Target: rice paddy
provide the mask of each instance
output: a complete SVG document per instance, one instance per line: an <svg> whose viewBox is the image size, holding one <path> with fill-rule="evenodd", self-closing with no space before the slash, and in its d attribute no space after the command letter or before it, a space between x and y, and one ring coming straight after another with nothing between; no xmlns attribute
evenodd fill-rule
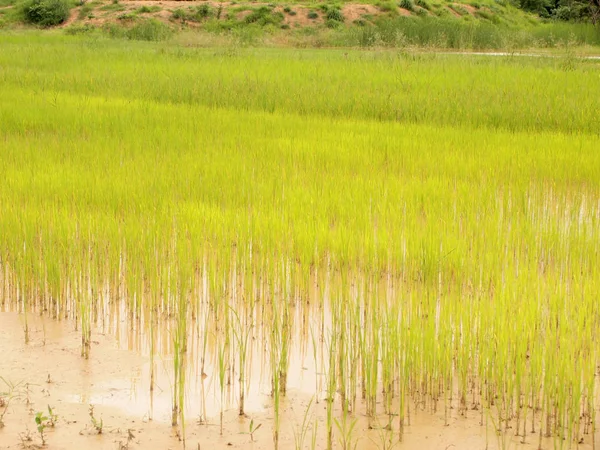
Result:
<svg viewBox="0 0 600 450"><path fill-rule="evenodd" d="M480 57L378 51L249 49L189 49L174 46L28 33L0 35L0 309L21 312L24 341L29 338L29 321L38 314L74 325L81 336L81 357L94 360L94 333L109 333L150 359L144 392L152 416L178 428L183 446L194 422L215 424L227 436L226 411L246 416L253 398L269 397L268 448L400 448L417 414L441 417L440 428L454 419L478 418L490 448L592 448L597 440L600 259L600 125L597 120L600 65L568 55L557 58ZM285 398L301 393L311 400L294 425L281 420ZM169 403L151 403L158 390L168 391ZM247 419L251 439L257 424Z"/></svg>

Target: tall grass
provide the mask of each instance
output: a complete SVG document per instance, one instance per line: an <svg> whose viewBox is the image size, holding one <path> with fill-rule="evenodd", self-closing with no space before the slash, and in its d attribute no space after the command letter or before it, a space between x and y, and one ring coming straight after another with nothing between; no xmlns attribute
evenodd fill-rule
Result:
<svg viewBox="0 0 600 450"><path fill-rule="evenodd" d="M525 440L548 434L558 443L590 438L585 433L595 429L596 385L600 232L600 133L592 94L600 87L594 63L577 61L567 69L560 59L471 59L459 56L420 56L385 53L250 51L237 55L133 43L124 48L113 41L3 36L0 57L0 174L0 256L4 300L26 312L54 311L81 326L83 355L94 355L88 344L91 330L108 316L125 319L133 335L148 336L153 354L172 356L172 423L185 427L186 376L197 358L213 369L223 434L224 413L237 391L239 414L243 414L251 356L260 357L272 387L274 409L273 446L281 443L281 404L292 378L290 357L302 338L300 318L311 324L314 368L325 375L324 386L315 381L316 399L325 397L327 447L354 446L356 413L366 413L387 449L400 440L416 409L488 419L502 431L501 444L516 432ZM155 339L163 327L169 339Z"/></svg>

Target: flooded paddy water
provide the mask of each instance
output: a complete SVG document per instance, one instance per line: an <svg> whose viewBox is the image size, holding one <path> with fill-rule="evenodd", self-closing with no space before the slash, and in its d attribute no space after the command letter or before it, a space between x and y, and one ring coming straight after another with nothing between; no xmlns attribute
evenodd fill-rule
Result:
<svg viewBox="0 0 600 450"><path fill-rule="evenodd" d="M105 299L94 310L88 358L82 357L82 327L73 319L75 303L63 305L63 317L47 318L48 310L23 313L14 312L23 306L10 302L5 289L0 316L0 348L5 405L0 440L0 448L42 448L35 424L35 414L50 406L58 418L57 424L44 430L48 449L193 448L274 448L273 431L279 428L278 447L284 449L328 449L328 422L333 425L332 447L370 449L506 449L595 448L590 425L581 424L581 433L567 441L544 431L543 408L525 400L515 409L504 426L497 418L503 413L482 404L484 384L469 374L468 386L460 386L459 370L451 364L454 375L450 389L442 377L433 384L427 377L408 383L403 409L398 404L403 380L384 373L385 354L378 356L374 399L370 399L358 366L365 364L349 345L331 344L335 322L329 295L312 276L307 296L296 294L291 305L282 315L288 318L289 340L286 391L279 404L279 425L275 424L272 364L272 318L264 306L246 310L247 318L241 320L234 309L219 321L213 316L215 305L203 304L208 291L198 293L201 302L191 309L186 336L187 344L183 378L183 414L177 413L177 426L172 426L175 347L173 339L178 322L164 309L166 319L155 319L151 328L148 308L130 309L128 302ZM248 338L241 390L239 350L237 338L241 333ZM525 439L516 420L525 410ZM96 421L103 421L101 434L90 417L90 405ZM338 370L347 370L345 378L357 384L342 383ZM384 380L393 384L391 395L386 392ZM340 282L323 278L325 284ZM244 397L242 414L240 410L242 391ZM207 278L198 284L207 288ZM329 364L337 367L332 375ZM358 293L355 281L351 289ZM423 307L422 302L410 306Z"/></svg>

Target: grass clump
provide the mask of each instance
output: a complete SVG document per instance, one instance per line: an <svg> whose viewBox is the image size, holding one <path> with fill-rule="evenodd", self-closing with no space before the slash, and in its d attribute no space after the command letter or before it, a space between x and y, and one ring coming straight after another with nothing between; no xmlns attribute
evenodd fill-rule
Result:
<svg viewBox="0 0 600 450"><path fill-rule="evenodd" d="M75 24L68 27L64 30L65 34L70 35L80 35L89 34L95 31L96 27L90 24Z"/></svg>
<svg viewBox="0 0 600 450"><path fill-rule="evenodd" d="M317 19L319 18L319 14L315 11L309 11L307 14L307 18L313 20Z"/></svg>
<svg viewBox="0 0 600 450"><path fill-rule="evenodd" d="M389 0L390 1L381 2L377 4L377 5L382 12L397 12L397 7L394 3L393 1Z"/></svg>
<svg viewBox="0 0 600 450"><path fill-rule="evenodd" d="M132 22L136 20L138 18L136 14L132 12L128 12L130 13L125 13L118 16L117 19L123 22Z"/></svg>
<svg viewBox="0 0 600 450"><path fill-rule="evenodd" d="M155 19L147 19L139 21L130 27L114 24L106 24L102 30L111 38L147 41L163 41L169 39L173 34L173 30L167 25Z"/></svg>
<svg viewBox="0 0 600 450"><path fill-rule="evenodd" d="M110 4L105 5L98 8L102 11L123 11L127 8L123 5L118 2L113 2Z"/></svg>
<svg viewBox="0 0 600 450"><path fill-rule="evenodd" d="M465 16L469 15L469 11L461 5L451 3L447 6L459 15L461 16Z"/></svg>
<svg viewBox="0 0 600 450"><path fill-rule="evenodd" d="M89 3L86 3L79 9L78 18L80 20L84 19L92 14L92 12L94 8L94 6Z"/></svg>
<svg viewBox="0 0 600 450"><path fill-rule="evenodd" d="M148 19L138 23L128 30L127 35L128 38L133 40L154 41L162 41L171 37L174 31L167 25L155 19Z"/></svg>
<svg viewBox="0 0 600 450"><path fill-rule="evenodd" d="M161 7L156 5L152 6L147 6L145 5L135 10L135 13L140 14L149 13L153 13L161 11Z"/></svg>
<svg viewBox="0 0 600 450"><path fill-rule="evenodd" d="M68 19L71 8L71 4L66 0L29 0L22 4L22 10L23 18L25 22L43 27L49 27L58 25L64 22Z"/></svg>

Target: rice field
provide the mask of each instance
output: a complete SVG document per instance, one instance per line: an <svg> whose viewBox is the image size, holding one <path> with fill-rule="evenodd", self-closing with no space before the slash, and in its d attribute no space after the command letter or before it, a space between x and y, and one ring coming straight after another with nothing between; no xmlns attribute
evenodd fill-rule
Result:
<svg viewBox="0 0 600 450"><path fill-rule="evenodd" d="M248 399L270 396L269 448L366 448L369 438L380 449L400 448L416 414L431 414L444 419L475 417L486 432L486 445L495 448L596 448L597 434L600 302L600 130L597 94L600 90L600 62L580 60L571 54L555 58L490 57L374 51L219 48L203 49L46 34L0 34L0 310L21 312L23 339L28 341L30 320L40 314L75 326L81 335L81 357L94 359L94 333L111 333L149 359L148 383L141 387L152 400L159 379L170 401L154 405L152 415L180 429L183 445L194 419L215 424L227 435L224 411L248 414ZM280 409L286 397L300 392L310 400L293 437Z"/></svg>

